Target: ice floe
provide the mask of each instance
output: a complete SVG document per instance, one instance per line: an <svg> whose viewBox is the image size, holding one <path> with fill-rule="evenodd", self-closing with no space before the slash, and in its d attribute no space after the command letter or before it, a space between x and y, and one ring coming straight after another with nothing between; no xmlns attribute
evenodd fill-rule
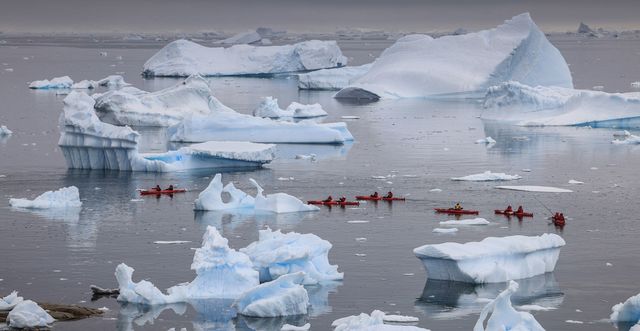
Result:
<svg viewBox="0 0 640 331"><path fill-rule="evenodd" d="M338 68L324 69L298 75L298 89L321 90L339 90L348 86L353 82L367 73L373 64L371 63L359 66L349 66Z"/></svg>
<svg viewBox="0 0 640 331"><path fill-rule="evenodd" d="M429 331L426 329L408 325L396 325L384 324L386 315L385 313L379 310L374 310L370 315L363 313L356 315L349 316L338 319L332 322L332 326L335 328L334 331L408 331Z"/></svg>
<svg viewBox="0 0 640 331"><path fill-rule="evenodd" d="M434 233L453 233L458 232L458 228L435 228L431 231Z"/></svg>
<svg viewBox="0 0 640 331"><path fill-rule="evenodd" d="M482 311L474 327L473 331L484 331L505 330L538 331L545 331L543 327L539 324L531 314L527 312L519 312L514 309L511 302L511 295L518 290L518 283L514 281L510 281L508 287L503 292L499 294L497 298L488 303ZM484 323L489 313L491 313L485 329Z"/></svg>
<svg viewBox="0 0 640 331"><path fill-rule="evenodd" d="M78 188L74 186L60 188L55 191L48 191L40 195L33 200L13 198L9 200L10 205L17 208L40 209L65 208L76 208L81 207L82 203L79 197L79 192Z"/></svg>
<svg viewBox="0 0 640 331"><path fill-rule="evenodd" d="M196 74L207 76L263 75L304 71L345 66L348 61L335 41L322 41L316 40L306 41L291 45L275 46L260 46L236 45L228 48L218 47L206 47L187 40L181 39L169 43L149 59L144 65L144 74L148 76L180 76L184 77Z"/></svg>
<svg viewBox="0 0 640 331"><path fill-rule="evenodd" d="M463 97L480 97L488 87L510 80L530 85L573 87L571 75L567 64L560 52L550 43L532 20L529 14L525 13L514 17L496 28L457 36L445 36L435 39L426 35L409 35L402 38L382 53L366 74L336 94L336 98L349 98L362 99L440 97L456 98Z"/></svg>
<svg viewBox="0 0 640 331"><path fill-rule="evenodd" d="M491 137L485 137L487 138L480 139L475 141L476 144L494 144L497 142Z"/></svg>
<svg viewBox="0 0 640 331"><path fill-rule="evenodd" d="M624 303L619 303L615 305L611 308L612 312L610 316L610 320L614 322L627 322L636 323L640 321L640 294L628 298Z"/></svg>
<svg viewBox="0 0 640 331"><path fill-rule="evenodd" d="M73 89L94 89L100 86L110 88L121 88L126 86L130 86L132 84L127 83L121 75L111 75L97 81L91 80L83 80L79 82L75 83L70 87Z"/></svg>
<svg viewBox="0 0 640 331"><path fill-rule="evenodd" d="M4 125L0 126L0 137L3 137L12 135L13 132L10 130Z"/></svg>
<svg viewBox="0 0 640 331"><path fill-rule="evenodd" d="M454 177L450 179L457 181L504 181L517 180L523 178L518 175L510 175L503 173L493 173L490 171L486 171L483 173L470 175L462 177Z"/></svg>
<svg viewBox="0 0 640 331"><path fill-rule="evenodd" d="M24 300L19 303L11 310L7 316L8 325L12 328L23 329L43 328L47 328L49 324L53 323L56 320L51 316L35 302L30 300Z"/></svg>
<svg viewBox="0 0 640 331"><path fill-rule="evenodd" d="M23 301L23 297L18 296L18 292L17 291L13 291L13 292L6 296L2 298L0 298L0 311L8 311L12 309L19 303Z"/></svg>
<svg viewBox="0 0 640 331"><path fill-rule="evenodd" d="M272 281L261 284L245 292L234 302L233 306L237 309L239 314L256 317L272 317L307 314L309 303L309 297L305 288L301 285L305 277L303 272L294 273L283 275Z"/></svg>
<svg viewBox="0 0 640 331"><path fill-rule="evenodd" d="M518 185L514 186L496 186L495 189L500 189L531 192L552 193L569 193L573 192L572 190L554 187L545 186Z"/></svg>
<svg viewBox="0 0 640 331"><path fill-rule="evenodd" d="M471 219L453 220L443 221L438 224L442 225L447 226L470 225L486 225L490 224L490 222L483 218L473 218L475 219Z"/></svg>
<svg viewBox="0 0 640 331"><path fill-rule="evenodd" d="M463 244L450 242L441 244L425 245L414 249L414 253L423 263L429 278L474 283L489 283L504 282L509 280L527 278L553 271L559 256L560 248L565 245L565 241L559 236L555 234L544 234L540 236L527 236L489 237L479 242L470 242Z"/></svg>
<svg viewBox="0 0 640 331"><path fill-rule="evenodd" d="M584 182L575 180L574 179L570 179L568 182L568 184L577 185L584 184Z"/></svg>
<svg viewBox="0 0 640 331"><path fill-rule="evenodd" d="M278 104L277 99L272 97L264 97L253 113L253 115L258 117L275 118L309 118L326 116L327 112L323 110L321 105L316 103L307 105L293 102L285 109L281 109Z"/></svg>
<svg viewBox="0 0 640 331"><path fill-rule="evenodd" d="M614 144L623 145L627 144L631 145L640 144L640 136L635 135L631 134L627 131L625 131L626 135L622 135L618 134L618 135L614 134L614 138L616 138L611 142Z"/></svg>
<svg viewBox="0 0 640 331"><path fill-rule="evenodd" d="M48 79L34 81L29 84L29 89L70 89L73 84L73 80L68 76L63 76L61 77L56 77L50 80L46 80Z"/></svg>

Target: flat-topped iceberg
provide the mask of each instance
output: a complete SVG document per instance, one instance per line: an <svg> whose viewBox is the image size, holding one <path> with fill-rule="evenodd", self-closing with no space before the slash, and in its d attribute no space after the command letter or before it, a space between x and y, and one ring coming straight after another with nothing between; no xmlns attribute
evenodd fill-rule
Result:
<svg viewBox="0 0 640 331"><path fill-rule="evenodd" d="M337 271L338 266L330 265L328 259L328 253L332 247L331 243L313 234L302 234L294 232L283 233L279 230L274 231L268 228L259 232L259 240L240 250L251 258L255 269L260 271L260 281L269 281L284 275L301 271L305 272L304 285L316 284L325 281L343 280L344 274Z"/></svg>
<svg viewBox="0 0 640 331"><path fill-rule="evenodd" d="M618 303L612 307L612 313L609 319L613 322L625 322L636 323L640 321L640 294L628 298L624 303Z"/></svg>
<svg viewBox="0 0 640 331"><path fill-rule="evenodd" d="M496 28L462 35L446 36L435 39L426 35L409 35L402 38L382 53L366 74L336 94L336 98L370 99L375 100L382 98L413 98L436 97L456 98L465 97L481 97L487 88L506 81L516 81L529 85L573 87L571 75L567 64L560 52L549 42L527 13L514 17Z"/></svg>
<svg viewBox="0 0 640 331"><path fill-rule="evenodd" d="M518 290L518 284L514 281L510 281L508 288L498 295L497 298L488 303L482 311L474 327L473 331L515 330L528 331L545 331L543 327L539 324L531 314L526 312L519 312L514 309L511 303L511 295ZM485 329L484 322L490 312L491 313Z"/></svg>
<svg viewBox="0 0 640 331"><path fill-rule="evenodd" d="M56 77L50 80L46 80L48 79L34 81L29 84L29 89L70 89L73 84L73 80L68 76L63 76L61 77Z"/></svg>
<svg viewBox="0 0 640 331"><path fill-rule="evenodd" d="M55 319L36 303L30 300L24 300L17 304L7 315L7 319L9 327L19 329L48 328L49 324L53 323Z"/></svg>
<svg viewBox="0 0 640 331"><path fill-rule="evenodd" d="M307 309L309 305L309 297L305 288L301 285L305 277L303 272L299 272L281 276L273 281L261 284L243 293L241 297L236 300L232 305L237 309L239 314L256 317L272 317L296 315L307 314Z"/></svg>
<svg viewBox="0 0 640 331"><path fill-rule="evenodd" d="M462 177L454 177L450 179L457 181L504 181L517 180L523 178L518 175L510 175L503 173L493 173L490 171L486 171L483 173L470 175Z"/></svg>
<svg viewBox="0 0 640 331"><path fill-rule="evenodd" d="M275 118L309 118L326 116L327 112L323 110L321 105L317 103L307 105L293 102L285 109L281 109L278 104L277 99L272 97L264 97L253 113L253 115L258 117Z"/></svg>
<svg viewBox="0 0 640 331"><path fill-rule="evenodd" d="M184 77L196 74L207 76L269 75L314 70L344 66L348 62L335 41L322 41L316 40L306 41L291 45L275 46L260 46L236 45L228 48L218 47L206 47L187 40L177 40L168 44L155 54L144 64L143 73L148 76L172 76Z"/></svg>
<svg viewBox="0 0 640 331"><path fill-rule="evenodd" d="M488 120L505 122L522 126L583 126L617 128L640 128L640 92L622 93L609 93L600 91L582 90L551 86L529 86L516 82L506 82L499 85L489 88L485 96L483 105L484 109L481 118Z"/></svg>
<svg viewBox="0 0 640 331"><path fill-rule="evenodd" d="M365 75L369 70L373 64L369 63L361 66L347 66L338 68L324 69L298 75L298 89L319 90L339 90L348 86L356 80Z"/></svg>
<svg viewBox="0 0 640 331"><path fill-rule="evenodd" d="M78 188L74 186L64 187L55 191L48 191L40 195L33 200L12 198L8 201L12 207L34 209L68 208L76 208L81 207L82 203L79 197L79 192Z"/></svg>
<svg viewBox="0 0 640 331"><path fill-rule="evenodd" d="M369 315L365 313L344 317L333 321L331 326L335 328L334 331L428 331L430 330L409 325L402 325L384 324L385 318L392 319L387 317L395 317L395 315L387 315L383 312L379 310L375 310ZM409 321L413 322L416 320L412 319Z"/></svg>
<svg viewBox="0 0 640 331"><path fill-rule="evenodd" d="M463 244L450 242L441 244L425 245L414 249L414 253L423 263L429 278L434 279L457 281L472 283L489 283L504 282L515 279L527 278L553 271L559 256L560 248L565 245L565 241L559 236L555 234L544 234L540 236L527 236L489 237L479 242L470 242Z"/></svg>
<svg viewBox="0 0 640 331"><path fill-rule="evenodd" d="M60 118L61 135L59 142L69 168L88 169L106 169L128 171L139 171L162 172L204 168L258 167L273 160L276 146L243 142L210 141L181 148L176 151L171 151L164 153L144 154L138 153L138 140L140 136L137 132L128 127L121 127L102 122L97 116L94 110L95 100L83 92L72 91L64 100L64 111Z"/></svg>

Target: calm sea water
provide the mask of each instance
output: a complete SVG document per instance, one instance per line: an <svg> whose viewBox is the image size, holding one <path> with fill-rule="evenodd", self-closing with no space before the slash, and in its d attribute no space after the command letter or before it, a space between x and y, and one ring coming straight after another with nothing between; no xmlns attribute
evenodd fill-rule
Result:
<svg viewBox="0 0 640 331"><path fill-rule="evenodd" d="M348 146L279 146L280 159L260 170L223 173L223 179L253 194L248 178L255 178L269 192L286 192L302 199L392 191L408 197L407 202L364 204L357 208L323 208L319 213L256 216L193 212L191 203L217 172L203 171L160 174L67 170L58 145L57 121L64 97L53 91L35 91L25 88L28 81L68 74L75 80L100 78L119 72L132 84L146 90L157 90L177 83L174 79L143 80L139 75L143 63L158 47L131 43L106 47L98 43L58 45L53 41L48 45L0 45L0 122L15 132L0 143L0 295L17 289L24 297L40 301L74 303L110 309L104 316L79 321L53 324L57 330L165 330L172 327L202 330L278 330L283 323L311 324L313 330L327 330L334 319L375 309L420 317L419 326L437 330L471 330L486 298L493 298L505 285L472 286L427 280L421 264L411 251L424 243L463 242L495 236L559 233L566 240L555 273L521 281L521 291L514 298L515 304L538 304L556 309L533 313L547 330L615 330L607 321L612 306L639 292L637 248L640 181L637 175L640 147L611 145L612 130L580 128L523 128L484 123L478 117L482 111L476 102L438 102L423 100L386 101L365 105L343 104L332 98L333 92L297 91L295 78L218 78L210 80L216 96L228 106L248 114L263 96L276 96L283 108L291 102L320 103L330 114L325 121L338 121L342 115L358 115L360 119L347 121L356 141ZM308 316L285 319L238 319L219 302L202 302L153 308L119 305L112 297L91 301L90 284L115 287L114 267L122 261L135 268L134 280L148 279L162 289L194 278L189 266L207 225L215 225L236 249L257 239L258 230L266 227L315 234L333 243L329 259L345 273L344 282L309 288L313 307ZM606 91L629 91L629 82L640 80L640 40L578 40L564 37L553 39L571 65L577 87L586 88L603 84ZM9 208L9 197L35 197L42 192L70 185L78 186L83 202L82 210L53 213L21 211ZM516 184L545 185L571 188L575 193L549 194L494 190L495 183L454 182L449 179L488 170L524 176ZM431 230L448 217L434 214L432 208L452 205L460 200L466 208L478 209L492 224L484 227L462 227L456 235L433 234ZM343 41L343 51L357 64L369 62L391 41ZM139 199L135 189L157 185L187 187L189 192L171 197ZM520 221L493 216L491 210L509 205L524 205L537 216ZM144 129L143 150L154 151L167 149L162 131ZM547 208L563 211L570 219L562 232L546 223ZM300 153L318 153L318 162L290 159ZM488 135L498 141L492 148L473 142ZM155 245L156 240L188 240L186 245ZM570 179L584 181L584 185L568 185ZM571 324L565 320L581 321L585 324Z"/></svg>

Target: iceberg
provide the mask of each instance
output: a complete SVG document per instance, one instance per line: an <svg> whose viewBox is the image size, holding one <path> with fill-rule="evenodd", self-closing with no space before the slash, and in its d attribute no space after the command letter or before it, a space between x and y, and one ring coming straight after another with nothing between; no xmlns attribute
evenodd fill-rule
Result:
<svg viewBox="0 0 640 331"><path fill-rule="evenodd" d="M218 47L209 48L187 40L182 39L171 42L150 58L144 65L142 73L146 76L153 76L184 77L196 74L209 76L271 75L285 73L315 70L327 68L340 67L346 65L347 59L343 54L335 41L322 41L316 40L306 41L291 45L275 46L260 46L236 45L228 48Z"/></svg>
<svg viewBox="0 0 640 331"><path fill-rule="evenodd" d="M338 266L330 265L328 259L328 253L332 247L331 243L313 234L303 234L292 232L284 234L280 230L274 231L268 228L259 232L259 240L239 250L251 258L255 269L260 272L260 278L262 282L272 280L284 275L301 271L305 273L303 284L311 285L327 281L343 280L344 274L337 271Z"/></svg>
<svg viewBox="0 0 640 331"><path fill-rule="evenodd" d="M23 301L23 297L18 296L18 292L17 291L13 291L12 293L2 298L0 298L0 311L7 311L11 310L18 304Z"/></svg>
<svg viewBox="0 0 640 331"><path fill-rule="evenodd" d="M348 66L337 68L323 69L302 74L298 74L298 88L304 90L339 90L348 86L356 80L365 75L373 65L373 63L369 63L361 66Z"/></svg>
<svg viewBox="0 0 640 331"><path fill-rule="evenodd" d="M586 126L602 128L640 128L640 92L618 93L609 93L600 91L582 90L552 86L529 86L516 82L507 82L491 87L487 91L483 103L483 111L481 118L485 120L498 121L521 126Z"/></svg>
<svg viewBox="0 0 640 331"><path fill-rule="evenodd" d="M248 256L229 247L227 239L222 237L215 227L208 226L203 238L203 243L201 248L196 249L191 269L196 271L197 276L194 280L186 284L177 285L168 289L166 295L150 282L145 280L136 283L131 280L134 269L123 263L116 268L116 277L120 292L117 301L138 303L150 305L164 304L182 302L193 299L220 298L236 299L244 292L258 285L258 272L253 269L252 263Z"/></svg>
<svg viewBox="0 0 640 331"><path fill-rule="evenodd" d="M307 105L293 102L285 109L279 108L276 98L270 97L265 97L254 111L253 115L257 117L276 118L309 118L326 116L327 112L323 110L321 105L317 103Z"/></svg>
<svg viewBox="0 0 640 331"><path fill-rule="evenodd" d="M510 175L503 173L493 173L490 171L486 171L483 173L470 175L462 177L454 177L450 179L457 181L504 181L517 180L523 178L518 175Z"/></svg>
<svg viewBox="0 0 640 331"><path fill-rule="evenodd" d="M487 330L492 331L496 330L545 331L543 327L539 324L531 314L527 312L519 312L514 309L511 303L511 295L518 290L518 283L514 281L510 281L509 286L503 292L499 294L497 298L488 303L482 311L474 327L473 331L483 331ZM486 329L484 326L484 322L490 312L492 316L488 319Z"/></svg>
<svg viewBox="0 0 640 331"><path fill-rule="evenodd" d="M624 303L618 303L612 307L612 312L609 319L613 322L627 322L636 323L640 321L640 294L628 298Z"/></svg>
<svg viewBox="0 0 640 331"><path fill-rule="evenodd" d="M334 331L429 331L426 329L408 325L390 325L384 324L386 316L396 316L394 315L387 315L383 312L379 310L374 310L370 315L363 313L356 315L349 316L338 319L332 322L332 326L335 328Z"/></svg>
<svg viewBox="0 0 640 331"><path fill-rule="evenodd" d="M487 88L506 81L515 81L528 85L557 86L573 88L572 78L567 63L561 54L546 38L544 34L535 24L527 12L514 17L496 28L462 35L445 36L435 39L426 35L409 35L402 38L382 53L366 74L336 94L336 98L377 100L381 98L418 98L431 97L452 98L481 97Z"/></svg>
<svg viewBox="0 0 640 331"><path fill-rule="evenodd" d="M73 80L68 76L63 76L61 77L56 77L50 80L46 80L48 79L34 81L29 84L29 89L70 89L73 84Z"/></svg>
<svg viewBox="0 0 640 331"><path fill-rule="evenodd" d="M164 172L204 168L213 168L258 167L273 160L275 151L275 145L257 144L247 142L207 141L201 144L195 144L164 153L138 153L138 145L139 133L128 127L121 127L102 122L97 116L94 110L95 100L85 93L73 91L64 100L64 110L60 119L61 135L58 143L62 150L69 168L88 169L106 169L128 171Z"/></svg>
<svg viewBox="0 0 640 331"><path fill-rule="evenodd" d="M500 189L531 192L552 193L569 193L573 192L572 190L560 188L544 186L539 186L523 185L517 186L496 186L495 189Z"/></svg>
<svg viewBox="0 0 640 331"><path fill-rule="evenodd" d="M540 236L527 236L489 237L479 242L470 242L463 244L450 242L441 244L425 245L414 249L414 253L423 263L429 278L472 283L490 283L505 282L510 280L527 278L553 271L559 256L560 248L565 245L565 241L559 236L555 234L544 234Z"/></svg>
<svg viewBox="0 0 640 331"><path fill-rule="evenodd" d="M297 212L318 211L319 207L307 204L297 198L285 193L277 193L265 195L263 193L263 188L254 180L250 178L250 182L255 186L257 191L255 199L255 204L254 209L259 212L286 213Z"/></svg>
<svg viewBox="0 0 640 331"><path fill-rule="evenodd" d="M261 284L243 293L241 297L236 300L232 305L237 309L239 314L256 317L272 317L296 315L307 314L307 310L309 305L309 297L305 288L301 285L305 277L304 272L299 272L281 276L273 281Z"/></svg>
<svg viewBox="0 0 640 331"><path fill-rule="evenodd" d="M26 300L19 303L11 310L7 316L9 327L14 328L21 329L46 328L56 320L51 316L35 302L30 300Z"/></svg>
<svg viewBox="0 0 640 331"><path fill-rule="evenodd" d="M4 125L0 126L0 137L3 137L12 135L13 132L10 130Z"/></svg>
<svg viewBox="0 0 640 331"><path fill-rule="evenodd" d="M55 191L48 191L40 195L33 200L23 199L17 199L13 198L9 200L10 205L17 208L38 209L65 208L76 208L81 207L82 203L79 198L79 192L78 188L74 186L64 187Z"/></svg>
<svg viewBox="0 0 640 331"><path fill-rule="evenodd" d="M493 138L488 136L488 137L481 139L475 141L476 144L495 144L496 142Z"/></svg>
<svg viewBox="0 0 640 331"><path fill-rule="evenodd" d="M261 35L255 30L250 30L248 31L239 33L233 36L223 40L219 41L215 43L222 44L229 44L233 45L238 44L249 44L257 42L262 39Z"/></svg>

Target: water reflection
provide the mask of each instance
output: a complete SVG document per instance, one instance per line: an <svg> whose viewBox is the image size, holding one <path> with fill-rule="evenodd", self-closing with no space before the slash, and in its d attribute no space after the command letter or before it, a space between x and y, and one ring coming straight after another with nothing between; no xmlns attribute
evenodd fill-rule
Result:
<svg viewBox="0 0 640 331"><path fill-rule="evenodd" d="M476 284L427 279L422 294L415 304L416 308L436 319L445 319L460 318L465 316L479 313L489 300L493 299L508 286L505 283ZM520 286L518 291L510 298L514 306L526 305L537 305L549 308L557 308L563 303L564 295L552 272L546 274L517 281Z"/></svg>
<svg viewBox="0 0 640 331"><path fill-rule="evenodd" d="M158 318L163 311L168 310L173 310L174 313L178 315L182 315L186 312L187 304L185 303L181 303L151 306L131 303L125 303L120 305L117 321L117 331L134 331L134 324L141 327L147 324L153 324L154 320Z"/></svg>

